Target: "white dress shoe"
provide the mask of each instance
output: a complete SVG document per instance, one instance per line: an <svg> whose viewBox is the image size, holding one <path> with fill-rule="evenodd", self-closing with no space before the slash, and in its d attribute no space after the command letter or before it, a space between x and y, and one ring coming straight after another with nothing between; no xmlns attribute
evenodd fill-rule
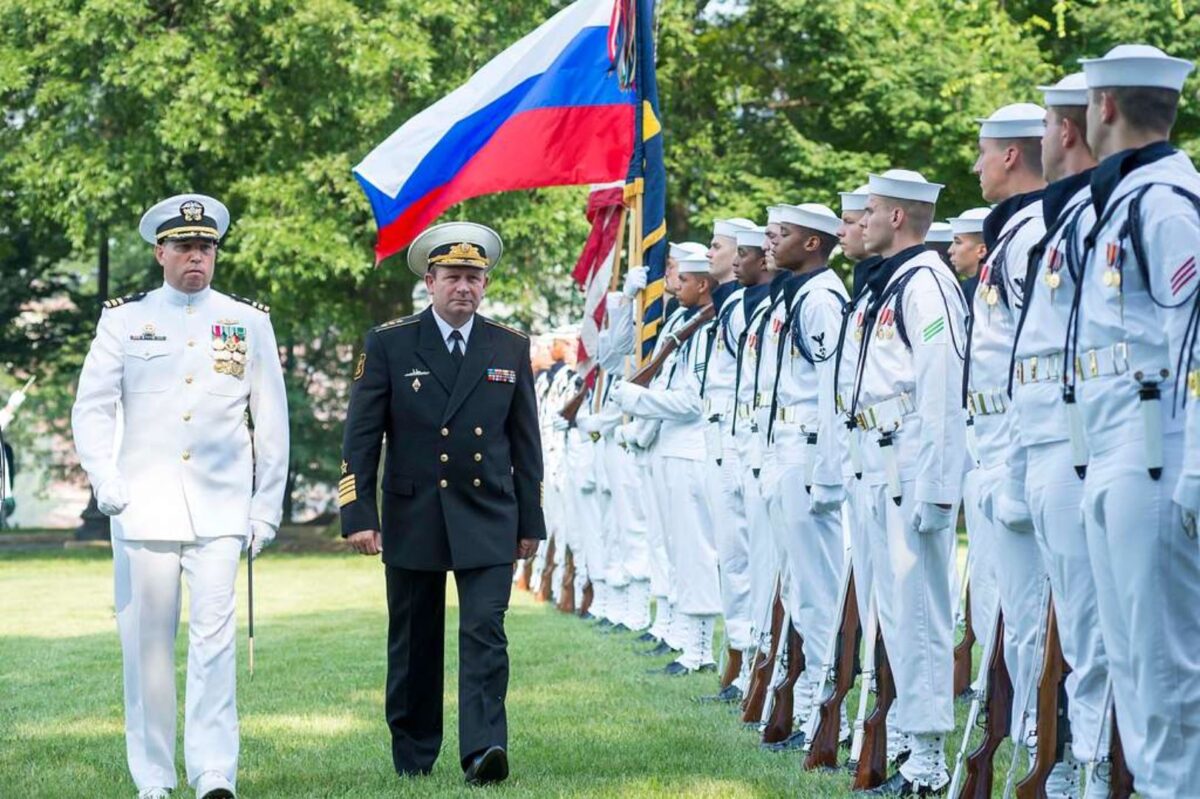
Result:
<svg viewBox="0 0 1200 799"><path fill-rule="evenodd" d="M138 799L169 799L171 793L170 789L163 787L154 787L141 790L137 795Z"/></svg>

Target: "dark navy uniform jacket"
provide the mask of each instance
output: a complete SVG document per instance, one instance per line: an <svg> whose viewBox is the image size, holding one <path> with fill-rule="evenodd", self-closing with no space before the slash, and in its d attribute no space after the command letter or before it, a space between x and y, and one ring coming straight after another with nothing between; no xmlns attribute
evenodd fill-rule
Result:
<svg viewBox="0 0 1200 799"><path fill-rule="evenodd" d="M543 464L529 340L524 334L476 314L461 368L457 371L430 309L371 329L357 363L345 430L339 499L343 535L370 529L382 531L384 564L414 570L471 569L514 562L518 539L545 539L546 532L542 506ZM376 501L379 459L386 440L387 454L381 477L382 527Z"/></svg>

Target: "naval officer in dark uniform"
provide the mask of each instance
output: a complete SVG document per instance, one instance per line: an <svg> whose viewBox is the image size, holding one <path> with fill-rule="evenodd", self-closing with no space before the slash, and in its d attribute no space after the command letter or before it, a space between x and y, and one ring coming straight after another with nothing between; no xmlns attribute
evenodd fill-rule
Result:
<svg viewBox="0 0 1200 799"><path fill-rule="evenodd" d="M383 556L389 615L386 708L395 768L402 775L429 774L438 755L442 738L443 650L446 572L453 570L459 599L459 718L460 760L469 784L500 782L508 775L505 699L509 674L503 618L509 602L513 560L532 556L546 534L542 506L543 466L528 336L475 313L503 247L494 230L474 223L458 222L433 226L415 239L408 252L408 266L423 278L433 304L422 313L372 328L356 363L344 441L339 500L343 533L358 553ZM382 525L375 501L379 462L386 440L387 455L382 472Z"/></svg>

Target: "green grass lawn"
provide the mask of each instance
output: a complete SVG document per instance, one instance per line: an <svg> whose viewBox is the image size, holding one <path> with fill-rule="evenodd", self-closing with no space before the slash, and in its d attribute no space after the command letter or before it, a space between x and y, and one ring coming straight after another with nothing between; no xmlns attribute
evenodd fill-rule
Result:
<svg viewBox="0 0 1200 799"><path fill-rule="evenodd" d="M798 754L765 754L728 708L696 704L691 698L714 689L713 675L673 679L645 674L648 666L663 663L635 656L631 636L602 635L585 622L559 614L523 594L515 596L508 620L512 669L509 698L511 777L504 786L487 791L494 796L819 797L850 796L848 775L803 773ZM256 572L256 676L251 682L245 671L245 604L242 596L239 689L242 747L239 787L244 797L378 797L479 795L463 786L457 755L455 673L446 676L446 738L442 755L431 778L401 782L392 771L387 733L382 716L386 619L382 568L377 560L338 554L305 555L268 552ZM0 797L133 797L124 757L120 661L111 592L111 556L102 550L0 556ZM455 669L457 615L453 606L448 613L447 663ZM180 629L177 663L182 706L186 629ZM177 763L183 785L182 746ZM953 736L948 751L956 751L959 737Z"/></svg>

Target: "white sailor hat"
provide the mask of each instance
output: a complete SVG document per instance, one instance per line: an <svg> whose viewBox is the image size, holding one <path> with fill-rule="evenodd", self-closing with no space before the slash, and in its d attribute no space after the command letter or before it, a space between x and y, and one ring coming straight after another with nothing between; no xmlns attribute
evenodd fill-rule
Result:
<svg viewBox="0 0 1200 799"><path fill-rule="evenodd" d="M880 174L869 173L868 194L895 199L935 204L943 185L929 182L919 173L911 170L892 169Z"/></svg>
<svg viewBox="0 0 1200 799"><path fill-rule="evenodd" d="M943 222L934 221L931 225L926 235L925 240L926 244L941 243L949 243L953 241L954 232L950 224Z"/></svg>
<svg viewBox="0 0 1200 799"><path fill-rule="evenodd" d="M1088 58L1080 59L1086 78L1087 88L1134 87L1163 88L1181 92L1184 81L1195 65L1190 61L1170 56L1158 48L1140 44L1125 44L1114 47L1102 58Z"/></svg>
<svg viewBox="0 0 1200 799"><path fill-rule="evenodd" d="M767 225L778 224L781 220L781 216L780 216L783 205L775 205L767 206Z"/></svg>
<svg viewBox="0 0 1200 799"><path fill-rule="evenodd" d="M207 195L189 193L177 195L161 201L144 213L139 224L139 233L147 243L157 244L170 240L197 238L218 241L223 237L229 226L229 211L223 203Z"/></svg>
<svg viewBox="0 0 1200 799"><path fill-rule="evenodd" d="M423 277L432 266L474 267L489 273L499 262L504 248L499 233L486 226L470 222L450 222L432 226L424 231L410 244L407 255L408 267L419 277Z"/></svg>
<svg viewBox="0 0 1200 799"><path fill-rule="evenodd" d="M709 248L701 243L688 241L679 243L673 242L669 243L668 256L678 261L690 254L697 254L704 255Z"/></svg>
<svg viewBox="0 0 1200 799"><path fill-rule="evenodd" d="M869 188L868 184L864 184L851 192L840 192L841 202L841 209L843 213L852 212L857 212L865 210L869 193Z"/></svg>
<svg viewBox="0 0 1200 799"><path fill-rule="evenodd" d="M766 226L757 226L749 229L738 230L735 237L736 241L738 247L756 247L761 249L765 247L766 237Z"/></svg>
<svg viewBox="0 0 1200 799"><path fill-rule="evenodd" d="M984 221L992 209L988 207L977 207L964 212L959 216L950 218L949 222L953 235L974 234L982 234Z"/></svg>
<svg viewBox="0 0 1200 799"><path fill-rule="evenodd" d="M734 238L738 229L747 229L755 227L755 223L749 219L741 218L730 218L728 219L718 219L714 220L714 235Z"/></svg>
<svg viewBox="0 0 1200 799"><path fill-rule="evenodd" d="M977 122L981 123L979 138L1005 139L1022 138L1041 138L1045 130L1045 109L1033 103L1016 103L1003 106L986 118L976 118Z"/></svg>
<svg viewBox="0 0 1200 799"><path fill-rule="evenodd" d="M688 254L678 260L678 272L681 274L687 273L700 274L710 274L710 265L704 254Z"/></svg>
<svg viewBox="0 0 1200 799"><path fill-rule="evenodd" d="M836 235L842 223L839 217L827 206L817 203L806 203L798 205L781 205L781 212L780 221L825 233L831 235Z"/></svg>
<svg viewBox="0 0 1200 799"><path fill-rule="evenodd" d="M1044 104L1049 107L1086 106L1088 102L1086 77L1083 72L1077 72L1066 76L1053 85L1041 86L1036 87L1043 93Z"/></svg>

